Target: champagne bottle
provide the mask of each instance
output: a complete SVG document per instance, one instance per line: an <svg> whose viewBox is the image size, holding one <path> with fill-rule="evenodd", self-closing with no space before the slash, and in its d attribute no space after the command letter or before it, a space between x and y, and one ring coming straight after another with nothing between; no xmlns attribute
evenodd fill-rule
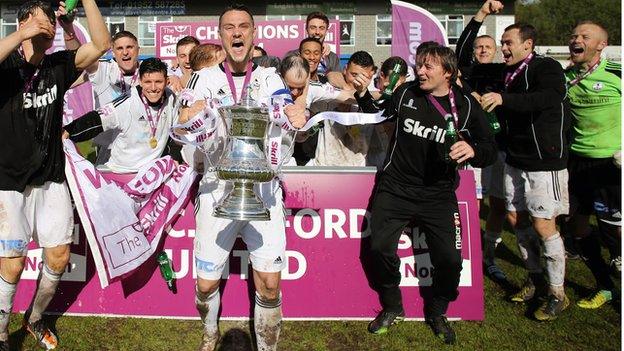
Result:
<svg viewBox="0 0 624 351"><path fill-rule="evenodd" d="M60 17L60 19L64 22L70 22L73 20L74 16L72 13L75 8L77 7L78 1L79 0L65 0L65 7L67 14Z"/></svg>
<svg viewBox="0 0 624 351"><path fill-rule="evenodd" d="M496 115L493 111L491 112L487 112L488 111L485 112L488 123L491 129L494 134L499 133L501 129L501 127Z"/></svg>
<svg viewBox="0 0 624 351"><path fill-rule="evenodd" d="M395 87L400 77L400 70L401 66L398 62L394 67L392 71L390 73L389 79L389 83L383 91L382 95L380 99L385 100L391 97L393 93Z"/></svg>
<svg viewBox="0 0 624 351"><path fill-rule="evenodd" d="M449 114L445 116L446 123L446 127L444 141L444 161L448 163L454 162L449 155L451 150L451 146L458 141L458 134L454 124L453 116Z"/></svg>

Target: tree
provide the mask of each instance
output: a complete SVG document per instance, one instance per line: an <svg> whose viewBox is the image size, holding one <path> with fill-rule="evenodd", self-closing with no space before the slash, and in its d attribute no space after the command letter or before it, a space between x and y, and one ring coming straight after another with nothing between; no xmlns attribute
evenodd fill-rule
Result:
<svg viewBox="0 0 624 351"><path fill-rule="evenodd" d="M538 34L537 45L558 46L567 45L572 30L576 23L583 20L590 20L600 24L609 32L609 45L621 45L621 0L553 0L523 1L519 0L516 5L516 21L529 23L536 27Z"/></svg>

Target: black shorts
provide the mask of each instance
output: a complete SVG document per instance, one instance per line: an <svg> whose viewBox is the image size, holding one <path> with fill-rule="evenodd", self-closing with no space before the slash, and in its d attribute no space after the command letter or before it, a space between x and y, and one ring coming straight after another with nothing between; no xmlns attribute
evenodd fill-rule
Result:
<svg viewBox="0 0 624 351"><path fill-rule="evenodd" d="M590 215L594 212L599 219L610 224L621 226L621 170L613 162L612 158L597 159L587 158L571 154L568 167L569 171L569 189L572 203L576 205L578 213L582 215Z"/></svg>

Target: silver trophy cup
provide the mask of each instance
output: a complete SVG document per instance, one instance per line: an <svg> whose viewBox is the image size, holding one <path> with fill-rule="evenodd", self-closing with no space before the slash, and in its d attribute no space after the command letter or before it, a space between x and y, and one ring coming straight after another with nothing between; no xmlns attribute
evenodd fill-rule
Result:
<svg viewBox="0 0 624 351"><path fill-rule="evenodd" d="M265 152L270 124L268 111L267 107L261 107L247 96L237 105L219 108L219 112L227 128L228 139L222 156L216 167L217 178L233 183L233 189L219 204L214 211L214 215L218 217L236 220L252 220L259 221L270 220L270 212L254 191L254 184L268 182L274 178L275 174L269 163Z"/></svg>

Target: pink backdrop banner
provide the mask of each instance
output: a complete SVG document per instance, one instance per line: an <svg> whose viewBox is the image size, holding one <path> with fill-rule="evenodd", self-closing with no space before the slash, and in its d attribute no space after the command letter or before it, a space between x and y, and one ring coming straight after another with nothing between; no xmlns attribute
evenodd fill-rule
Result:
<svg viewBox="0 0 624 351"><path fill-rule="evenodd" d="M156 56L162 59L172 59L176 57L176 43L185 36L193 36L203 43L213 43L220 44L218 32L218 21L203 21L201 22L165 22L156 24ZM256 21L256 35L253 44L263 47L269 55L276 56L281 58L289 51L298 49L300 41L307 37L305 29L305 21L297 20L270 20L268 21ZM336 20L331 20L325 41L332 46L332 51L340 56L340 23Z"/></svg>
<svg viewBox="0 0 624 351"><path fill-rule="evenodd" d="M369 235L362 225L374 180L374 172L340 172L310 173L304 169L285 174L286 208L287 266L282 273L283 311L286 319L368 319L375 316L380 307L376 295L369 287L359 260L361 238ZM190 203L185 212L164 241L164 248L172 259L177 278L175 293L169 291L156 266L155 259L149 259L139 272L122 282L113 284L105 289L100 288L88 248L77 224L72 249L71 262L51 306L52 311L63 313L99 315L198 318L194 303L194 283L195 273L193 261L194 213ZM462 231L462 250L463 264L458 299L449 306L448 317L469 320L482 320L484 316L483 285L479 223L474 180L472 171L461 171L462 177L457 193ZM401 258L402 290L407 317L423 318L420 289L431 285L431 265L423 235L414 229L413 238L405 233L401 237L398 253ZM244 245L236 243L224 275L222 301L222 318L248 318L250 314L251 271ZM41 264L41 250L32 247L15 300L15 310L23 311L28 307L36 285L36 280Z"/></svg>
<svg viewBox="0 0 624 351"><path fill-rule="evenodd" d="M85 114L93 109L92 86L91 84L87 82L67 91L64 97L63 123L64 125ZM64 34L63 29L57 24L55 36L52 47L45 53L49 54L66 49L65 47ZM86 43L90 41L90 38L86 29L80 24L76 22L73 25L76 36L80 43Z"/></svg>
<svg viewBox="0 0 624 351"><path fill-rule="evenodd" d="M436 17L426 10L416 5L401 1L391 0L392 8L392 33L391 56L399 56L405 59L409 65L414 66L415 62L416 48L423 42L430 41L434 41L448 47L448 41L445 29Z"/></svg>

